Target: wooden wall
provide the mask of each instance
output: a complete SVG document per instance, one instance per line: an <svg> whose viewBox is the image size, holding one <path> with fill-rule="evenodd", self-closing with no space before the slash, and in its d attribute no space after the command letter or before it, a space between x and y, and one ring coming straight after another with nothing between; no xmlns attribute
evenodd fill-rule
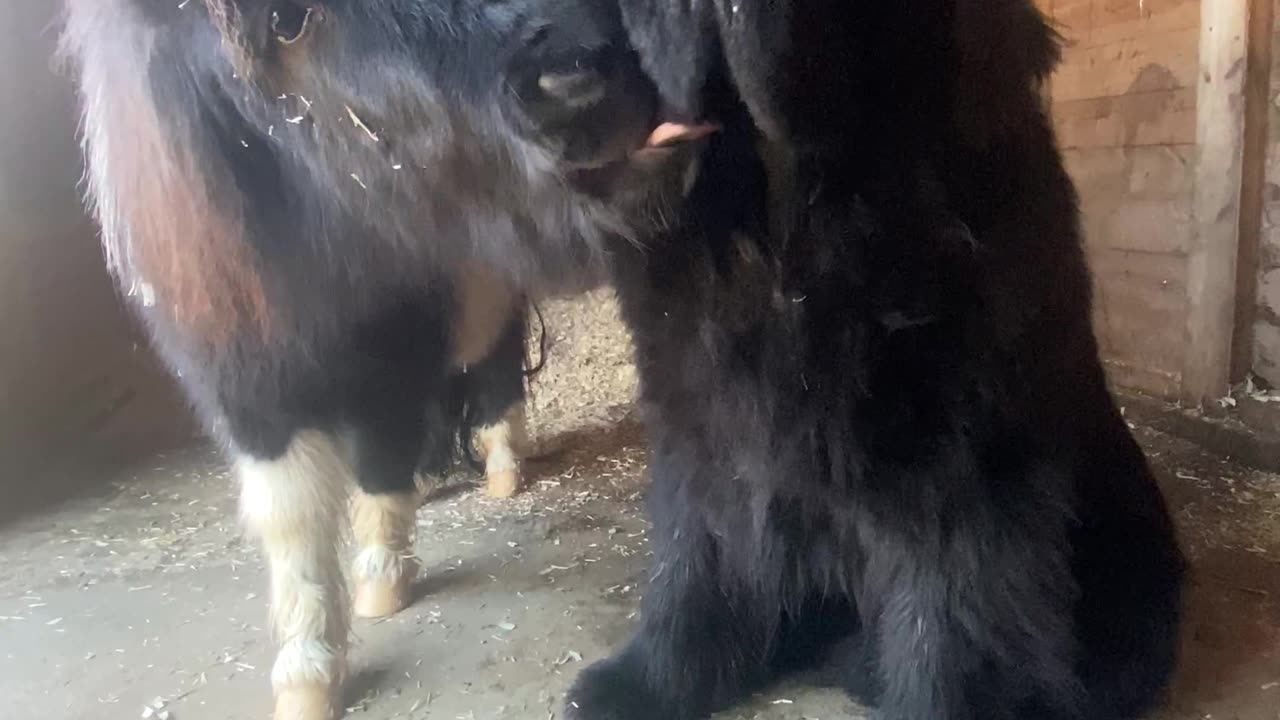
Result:
<svg viewBox="0 0 1280 720"><path fill-rule="evenodd" d="M1068 40L1063 64L1051 83L1052 108L1061 146L1080 193L1087 244L1095 276L1095 319L1102 351L1114 383L1173 398L1179 394L1185 353L1187 254L1193 228L1197 74L1200 16L1200 0L1042 0L1038 2Z"/></svg>

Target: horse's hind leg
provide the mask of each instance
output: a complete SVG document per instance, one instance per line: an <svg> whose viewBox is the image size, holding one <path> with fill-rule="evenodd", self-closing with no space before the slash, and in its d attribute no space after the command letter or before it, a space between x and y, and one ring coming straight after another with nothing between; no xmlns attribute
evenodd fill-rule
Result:
<svg viewBox="0 0 1280 720"><path fill-rule="evenodd" d="M521 487L520 456L528 447L525 413L525 317L523 313L514 313L496 344L483 362L469 368L461 378L464 383L468 424L476 429L476 443L485 462L486 493L492 497L504 498L514 496Z"/></svg>
<svg viewBox="0 0 1280 720"><path fill-rule="evenodd" d="M485 461L486 495L497 498L513 497L522 487L519 452L528 445L523 403L516 403L498 421L480 428L477 432L477 442Z"/></svg>
<svg viewBox="0 0 1280 720"><path fill-rule="evenodd" d="M413 552L414 532L418 499L414 491L394 493L370 494L358 489L352 499L351 516L353 534L358 550L353 566L354 592L354 612L358 617L374 618L392 615L407 606L411 600L412 583L416 578L419 566Z"/></svg>
<svg viewBox="0 0 1280 720"><path fill-rule="evenodd" d="M423 448L428 401L439 401L446 391L443 353L445 324L429 306L403 309L370 327L361 340L368 357L377 359L365 368L357 385L359 395L351 400L345 413L353 453L357 486L351 505L352 530L357 552L353 566L354 612L359 617L384 617L398 612L410 603L412 586L420 566L412 551L419 495L414 477Z"/></svg>
<svg viewBox="0 0 1280 720"><path fill-rule="evenodd" d="M382 420L366 418L352 431L357 484L350 507L352 528L356 551L353 567L353 608L356 616L368 618L384 617L398 612L410 603L412 585L417 576L419 565L413 550L414 534L419 496L413 479L421 443L422 412L409 416L407 407L402 409L405 414L397 422L392 398L385 398L380 409L385 416Z"/></svg>

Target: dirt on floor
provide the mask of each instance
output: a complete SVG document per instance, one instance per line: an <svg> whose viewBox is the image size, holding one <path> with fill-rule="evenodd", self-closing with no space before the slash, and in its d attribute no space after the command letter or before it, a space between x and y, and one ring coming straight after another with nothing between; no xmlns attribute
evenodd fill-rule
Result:
<svg viewBox="0 0 1280 720"><path fill-rule="evenodd" d="M208 448L161 457L112 483L109 491L6 528L0 541L0 697L6 716L78 719L162 717L178 720L255 719L268 717L270 649L265 630L265 576L258 549L243 539L235 515L234 489L224 462ZM560 436L561 451L529 464L530 490L513 501L493 501L479 494L470 475L454 476L419 513L418 551L425 564L414 606L392 619L357 623L347 704L353 717L424 719L554 718L572 676L628 637L648 566L647 529L640 502L645 488L643 434L630 422ZM1277 720L1280 716L1280 478L1214 458L1188 443L1139 428L1173 506L1195 569L1189 600L1184 664L1163 720ZM816 720L862 716L854 705L838 694L786 684L723 716L727 720Z"/></svg>
<svg viewBox="0 0 1280 720"><path fill-rule="evenodd" d="M346 702L350 717L374 720L554 720L575 673L620 645L632 629L648 569L644 435L626 413L636 386L624 337L619 339L613 304L600 302L549 304L545 309L555 349L531 399L531 417L547 455L526 464L528 491L512 501L490 500L479 493L472 474L453 474L419 513L417 550L424 568L413 606L389 620L356 622ZM71 500L0 529L0 717L80 719L261 720L269 717L271 647L266 633L266 577L258 549L243 538L235 510L235 489L224 461L210 448L199 447L151 460ZM1134 432L1150 453L1194 564L1182 667L1162 720L1280 720L1280 478L1208 454L1194 445L1139 426ZM717 720L829 720L865 716L842 695L792 684L775 687Z"/></svg>

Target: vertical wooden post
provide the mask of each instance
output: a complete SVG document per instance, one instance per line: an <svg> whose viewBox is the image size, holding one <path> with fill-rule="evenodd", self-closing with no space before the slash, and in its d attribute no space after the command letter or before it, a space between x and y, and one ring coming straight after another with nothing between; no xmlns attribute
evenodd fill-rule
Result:
<svg viewBox="0 0 1280 720"><path fill-rule="evenodd" d="M1244 163L1245 99L1249 5L1245 0L1202 0L1197 105L1197 159L1193 208L1193 232L1187 260L1187 345L1182 376L1182 400L1193 406L1206 406L1227 393L1230 377L1235 308L1242 183Z"/></svg>
<svg viewBox="0 0 1280 720"><path fill-rule="evenodd" d="M1258 314L1258 291L1262 222L1266 184L1267 146L1269 139L1270 96L1274 10L1273 0L1249 0L1250 9L1245 96L1245 124L1239 243L1238 247L1236 301L1231 376L1232 383L1241 382L1252 369L1254 334L1254 324Z"/></svg>

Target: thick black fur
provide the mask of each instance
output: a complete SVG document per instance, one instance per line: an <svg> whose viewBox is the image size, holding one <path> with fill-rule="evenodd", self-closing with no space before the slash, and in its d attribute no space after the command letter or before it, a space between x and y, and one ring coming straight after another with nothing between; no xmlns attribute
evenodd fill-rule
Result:
<svg viewBox="0 0 1280 720"><path fill-rule="evenodd" d="M1107 388L1090 322L1090 282L1080 240L1076 200L1037 91L1058 57L1054 36L1027 0L920 0L798 3L734 0L660 4L621 0L634 44L671 104L720 119L726 127L706 151L697 185L675 221L613 264L625 317L634 334L644 408L651 428L655 561L637 634L616 656L585 671L569 698L568 715L579 720L669 720L699 718L742 699L786 670L826 663L825 675L869 703L886 720L1120 719L1138 716L1159 701L1175 662L1184 564L1162 497Z"/></svg>

